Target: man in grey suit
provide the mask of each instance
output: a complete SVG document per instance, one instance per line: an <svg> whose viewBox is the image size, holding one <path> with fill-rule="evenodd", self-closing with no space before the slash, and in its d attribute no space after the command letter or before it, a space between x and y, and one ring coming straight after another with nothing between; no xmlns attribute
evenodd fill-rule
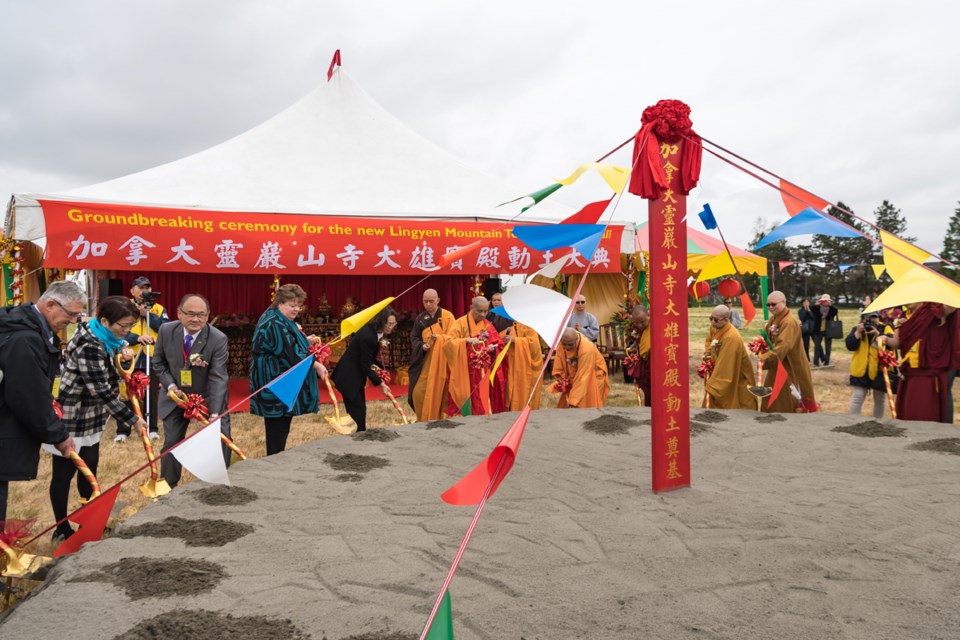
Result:
<svg viewBox="0 0 960 640"><path fill-rule="evenodd" d="M163 389L203 395L212 421L227 409L228 395L228 377L227 373L228 341L224 334L208 324L210 313L209 302L200 294L186 294L178 306L178 321L165 323L159 329L153 364ZM182 410L167 394L161 394L158 405L158 416L163 419L165 438L163 447L165 451L185 438L189 423ZM181 476L182 467L172 454L161 458L161 474L171 488L177 485ZM221 432L230 438L229 414L221 418ZM230 450L223 445L224 460L229 466Z"/></svg>

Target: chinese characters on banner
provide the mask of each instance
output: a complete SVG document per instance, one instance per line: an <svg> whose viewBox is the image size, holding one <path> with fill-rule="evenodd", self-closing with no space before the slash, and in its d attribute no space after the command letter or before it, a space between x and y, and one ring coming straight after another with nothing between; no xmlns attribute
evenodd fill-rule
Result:
<svg viewBox="0 0 960 640"><path fill-rule="evenodd" d="M652 455L653 490L657 492L690 486L689 385L687 290L687 262L686 197L680 194L679 183L680 156L677 145L660 143L660 157L669 185L660 198L649 201L651 331Z"/></svg>
<svg viewBox="0 0 960 640"><path fill-rule="evenodd" d="M78 269L290 274L373 275L411 275L433 270L443 254L483 239L479 250L435 272L440 274L533 273L562 255L575 254L564 272L584 272L588 261L573 249L540 252L527 247L512 234L513 223L484 223L460 221L427 221L190 210L41 200L47 232L46 267ZM622 226L609 226L593 258L592 272L619 272Z"/></svg>

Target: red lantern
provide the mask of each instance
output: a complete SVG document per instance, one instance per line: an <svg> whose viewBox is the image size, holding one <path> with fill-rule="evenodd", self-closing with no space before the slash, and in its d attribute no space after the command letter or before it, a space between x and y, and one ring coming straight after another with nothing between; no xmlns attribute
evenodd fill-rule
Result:
<svg viewBox="0 0 960 640"><path fill-rule="evenodd" d="M688 287L688 292L690 296L699 299L703 298L710 293L710 288L709 283L705 281L693 283Z"/></svg>
<svg viewBox="0 0 960 640"><path fill-rule="evenodd" d="M736 280L731 278L722 280L717 286L717 290L721 297L726 298L732 298L738 296L741 291L740 283Z"/></svg>

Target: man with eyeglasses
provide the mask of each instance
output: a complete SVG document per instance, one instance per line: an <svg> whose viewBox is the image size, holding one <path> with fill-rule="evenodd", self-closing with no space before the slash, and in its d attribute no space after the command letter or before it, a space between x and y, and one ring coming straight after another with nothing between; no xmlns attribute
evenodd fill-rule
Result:
<svg viewBox="0 0 960 640"><path fill-rule="evenodd" d="M750 356L738 331L732 321L730 306L720 305L713 309L709 318L710 328L704 344L704 361L712 360L714 369L704 381L705 395L703 406L707 406L707 397L711 408L756 410L756 400L748 388L755 384Z"/></svg>
<svg viewBox="0 0 960 640"><path fill-rule="evenodd" d="M774 413L816 412L818 408L815 398L811 373L802 342L802 333L799 321L789 312L784 294L778 291L773 291L768 295L767 302L770 317L764 328L774 348L760 356L765 371L764 386L773 388L778 368L778 362L782 364L789 379L773 403L769 403L769 397L762 399L762 411ZM796 397L795 393L799 393L800 397Z"/></svg>
<svg viewBox="0 0 960 640"><path fill-rule="evenodd" d="M599 325L596 317L592 314L586 311L586 298L582 295L578 295L575 304L575 308L568 321L567 326L576 330L586 337L592 342L596 343L599 335Z"/></svg>
<svg viewBox="0 0 960 640"><path fill-rule="evenodd" d="M182 298L178 308L178 320L164 324L159 330L153 366L164 390L202 395L210 412L209 421L214 422L227 408L228 396L227 392L228 380L227 368L228 354L228 341L226 335L208 324L210 309L208 299L198 294L187 294ZM184 439L190 422L184 415L184 411L165 393L160 398L158 405L158 416L163 419L164 433L164 451ZM173 489L181 478L181 464L170 454L161 458L161 475ZM229 438L230 434L229 414L220 418L220 431ZM230 450L223 444L224 460L229 467Z"/></svg>
<svg viewBox="0 0 960 640"><path fill-rule="evenodd" d="M53 444L65 457L75 446L72 439L53 408L52 386L60 368L60 339L56 334L81 318L87 296L74 282L53 282L35 304L30 303L0 309L0 522L6 521L8 485L10 481L36 479L40 456L40 444Z"/></svg>
<svg viewBox="0 0 960 640"><path fill-rule="evenodd" d="M130 290L131 300L139 308L140 316L136 324L132 326L125 339L134 351L135 361L135 369L150 374L150 382L147 411L147 419L150 438L155 440L159 438L157 405L159 393L159 382L154 370L147 371L147 357L154 358L154 347L160 327L169 321L166 310L157 300L159 293L153 294L151 282L147 277L141 276L134 279ZM121 443L126 441L130 435L129 427L118 426L115 442Z"/></svg>

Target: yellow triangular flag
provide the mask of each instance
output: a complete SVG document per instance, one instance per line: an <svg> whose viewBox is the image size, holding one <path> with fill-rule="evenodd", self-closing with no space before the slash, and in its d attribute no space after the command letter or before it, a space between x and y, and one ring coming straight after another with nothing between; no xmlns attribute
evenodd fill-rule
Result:
<svg viewBox="0 0 960 640"><path fill-rule="evenodd" d="M919 264L923 264L931 255L927 252L881 229L880 234L883 247L884 264L887 272L892 279L896 280L911 270Z"/></svg>
<svg viewBox="0 0 960 640"><path fill-rule="evenodd" d="M886 268L884 264L872 264L871 266L873 270L876 279L880 279L884 272L885 272Z"/></svg>
<svg viewBox="0 0 960 640"><path fill-rule="evenodd" d="M370 321L378 313L392 302L395 298L389 297L341 321L341 334L340 339L344 339L357 331Z"/></svg>
<svg viewBox="0 0 960 640"><path fill-rule="evenodd" d="M946 278L922 266L917 266L903 274L890 286L873 301L865 311L871 312L918 302L936 302L960 308L960 286Z"/></svg>
<svg viewBox="0 0 960 640"><path fill-rule="evenodd" d="M736 273L736 268L728 253L726 251L714 257L701 271L697 278L697 282L705 281L719 277Z"/></svg>
<svg viewBox="0 0 960 640"><path fill-rule="evenodd" d="M555 181L563 185L568 186L575 182L587 171L591 169L596 170L612 190L618 194L622 192L629 178L630 172L630 168L601 163L585 163L577 168L571 175L564 179Z"/></svg>

